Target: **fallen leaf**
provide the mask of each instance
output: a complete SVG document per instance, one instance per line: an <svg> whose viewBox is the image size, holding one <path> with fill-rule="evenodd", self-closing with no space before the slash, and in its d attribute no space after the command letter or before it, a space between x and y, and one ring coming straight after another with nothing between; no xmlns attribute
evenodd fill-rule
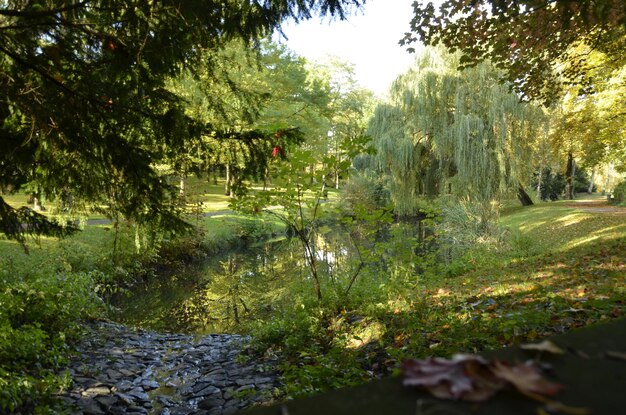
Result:
<svg viewBox="0 0 626 415"><path fill-rule="evenodd" d="M526 344L519 346L525 350L533 350L542 352L546 352L556 354L562 354L565 352L555 344L549 340L545 340L541 342L534 344Z"/></svg>
<svg viewBox="0 0 626 415"><path fill-rule="evenodd" d="M458 354L451 359L433 358L422 360L409 359L403 362L404 386L415 386L424 388L436 397L444 399L460 399L472 402L483 402L492 396L506 384L502 380L494 376L489 367L489 362L477 355Z"/></svg>
<svg viewBox="0 0 626 415"><path fill-rule="evenodd" d="M521 393L534 393L547 396L551 396L563 389L562 385L546 380L535 366L528 364L520 363L512 366L500 361L495 361L492 370L495 375L500 378L507 381L516 387Z"/></svg>
<svg viewBox="0 0 626 415"><path fill-rule="evenodd" d="M440 358L431 358L419 361L413 359L405 361L403 365L404 379L403 384L406 386L413 386L424 387L430 390L438 397L459 399L463 393L472 389L471 379L465 375L463 366L454 361Z"/></svg>

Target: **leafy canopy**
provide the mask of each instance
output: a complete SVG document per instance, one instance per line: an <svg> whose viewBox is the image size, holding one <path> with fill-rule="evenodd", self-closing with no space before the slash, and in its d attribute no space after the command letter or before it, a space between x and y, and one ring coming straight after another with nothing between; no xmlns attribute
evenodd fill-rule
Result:
<svg viewBox="0 0 626 415"><path fill-rule="evenodd" d="M66 187L75 195L115 209L117 215L143 222L157 223L163 228L180 227L170 190L165 180L153 168L163 158L164 143L170 152L183 149L188 139L211 127L183 114L184 100L165 87L167 80L180 74L184 68L193 72L200 59L208 58L205 51L219 50L234 39L242 39L254 48L257 39L276 29L284 19L306 19L314 14L329 15L344 18L351 8L362 6L363 0L269 0L265 1L213 0L201 2L190 0L147 2L136 0L30 1L12 0L0 2L0 103L0 191L13 193L28 183L34 183L49 195L56 196ZM22 224L30 215L20 215L0 200L0 230L10 237L23 240ZM63 230L58 226L37 227L37 233L60 234ZM202 66L211 77L217 62L209 57Z"/></svg>
<svg viewBox="0 0 626 415"><path fill-rule="evenodd" d="M586 75L589 67L585 54L575 53L570 47L580 42L584 42L610 55L612 59L623 60L623 52L626 40L624 30L626 26L626 3L622 0L446 0L437 9L431 2L419 1L414 2L415 14L411 22L411 30L400 43L407 45L420 41L428 45L443 44L453 52L459 49L462 53L461 67L474 66L487 59L506 72L506 77L513 87L529 98L542 100L548 102L553 101L561 94L561 86L576 82L591 89L594 81ZM567 70L558 65L563 63L569 63Z"/></svg>

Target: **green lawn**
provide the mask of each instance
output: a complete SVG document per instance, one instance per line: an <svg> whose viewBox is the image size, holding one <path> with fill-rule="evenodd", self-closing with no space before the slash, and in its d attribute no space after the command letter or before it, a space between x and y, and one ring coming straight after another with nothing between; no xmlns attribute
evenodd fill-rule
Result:
<svg viewBox="0 0 626 415"><path fill-rule="evenodd" d="M626 291L626 211L615 213L599 213L573 208L571 202L563 201L515 209L503 215L500 223L511 230L511 249L488 254L477 263L475 269L457 276L427 279L412 299L406 299L402 313L416 313L428 318L420 320L421 330L428 333L418 349L423 352L440 347L445 354L461 350L470 351L488 346L493 347L524 341L623 314ZM388 315L396 334L405 330L410 333L410 328L403 328L399 319Z"/></svg>
<svg viewBox="0 0 626 415"><path fill-rule="evenodd" d="M405 357L448 356L457 352L479 353L483 350L537 340L541 337L624 315L626 292L626 210L602 213L572 207L575 203L563 201L509 209L502 216L500 224L508 229L508 244L491 251L477 249L466 256L466 271L449 275L416 276L399 284L388 284L358 291L362 297L339 303L339 310L328 316L330 328L326 328L317 320L307 320L296 312L282 322L274 322L272 327L259 330L264 347L270 346L285 351L289 357L284 368L286 380L288 395L299 395L360 382L371 377L370 369L391 370ZM275 333L280 327L291 327L279 335Z"/></svg>

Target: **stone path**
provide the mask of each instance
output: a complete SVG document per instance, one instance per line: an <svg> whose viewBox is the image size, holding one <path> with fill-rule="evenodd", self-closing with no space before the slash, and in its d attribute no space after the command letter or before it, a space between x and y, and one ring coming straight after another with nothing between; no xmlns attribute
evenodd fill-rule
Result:
<svg viewBox="0 0 626 415"><path fill-rule="evenodd" d="M132 329L115 323L101 322L89 328L89 333L79 346L79 353L70 363L70 373L74 380L73 387L61 396L71 414L101 415L106 414L140 414L181 415L230 414L256 403L271 400L272 394L279 383L274 361L260 363L253 360L245 361L240 352L248 339L242 336L222 334L205 336L198 338L189 335L175 334L164 334Z"/></svg>

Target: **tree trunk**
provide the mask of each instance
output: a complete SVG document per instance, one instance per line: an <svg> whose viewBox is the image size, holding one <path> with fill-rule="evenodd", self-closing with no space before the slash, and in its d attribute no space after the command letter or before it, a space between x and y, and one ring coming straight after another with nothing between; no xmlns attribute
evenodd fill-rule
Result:
<svg viewBox="0 0 626 415"><path fill-rule="evenodd" d="M32 199L33 201L33 210L36 211L42 211L43 209L38 196L34 194Z"/></svg>
<svg viewBox="0 0 626 415"><path fill-rule="evenodd" d="M225 193L223 193L227 196L231 196L231 181L230 168L229 164L226 164L225 169Z"/></svg>
<svg viewBox="0 0 626 415"><path fill-rule="evenodd" d="M595 186L594 187L594 182L596 173L596 169L595 168L592 170L592 174L590 180L589 186L587 192L588 194L592 194Z"/></svg>
<svg viewBox="0 0 626 415"><path fill-rule="evenodd" d="M36 211L45 211L45 209L41 203L41 192L38 186L37 189L32 195L33 210Z"/></svg>
<svg viewBox="0 0 626 415"><path fill-rule="evenodd" d="M543 169L539 167L537 182L536 192L537 200L543 200L541 192L542 190L542 175Z"/></svg>
<svg viewBox="0 0 626 415"><path fill-rule="evenodd" d="M523 206L529 206L534 204L531 198L527 193L521 183L518 182L518 184L517 195L520 202Z"/></svg>
<svg viewBox="0 0 626 415"><path fill-rule="evenodd" d="M603 195L608 194L610 194L610 185L612 173L612 169L613 165L612 163L608 163L607 170L605 182L603 190Z"/></svg>
<svg viewBox="0 0 626 415"><path fill-rule="evenodd" d="M566 199L573 200L574 198L574 185L573 181L574 169L574 164L573 155L571 151L568 154L568 158L566 170L566 188L565 186L566 196L565 194Z"/></svg>
<svg viewBox="0 0 626 415"><path fill-rule="evenodd" d="M213 180L213 184L216 185L218 184L218 177L217 168L216 166L212 166L211 170L212 172Z"/></svg>
<svg viewBox="0 0 626 415"><path fill-rule="evenodd" d="M181 200L185 198L186 182L185 175L183 174L181 174L179 181L179 196Z"/></svg>

